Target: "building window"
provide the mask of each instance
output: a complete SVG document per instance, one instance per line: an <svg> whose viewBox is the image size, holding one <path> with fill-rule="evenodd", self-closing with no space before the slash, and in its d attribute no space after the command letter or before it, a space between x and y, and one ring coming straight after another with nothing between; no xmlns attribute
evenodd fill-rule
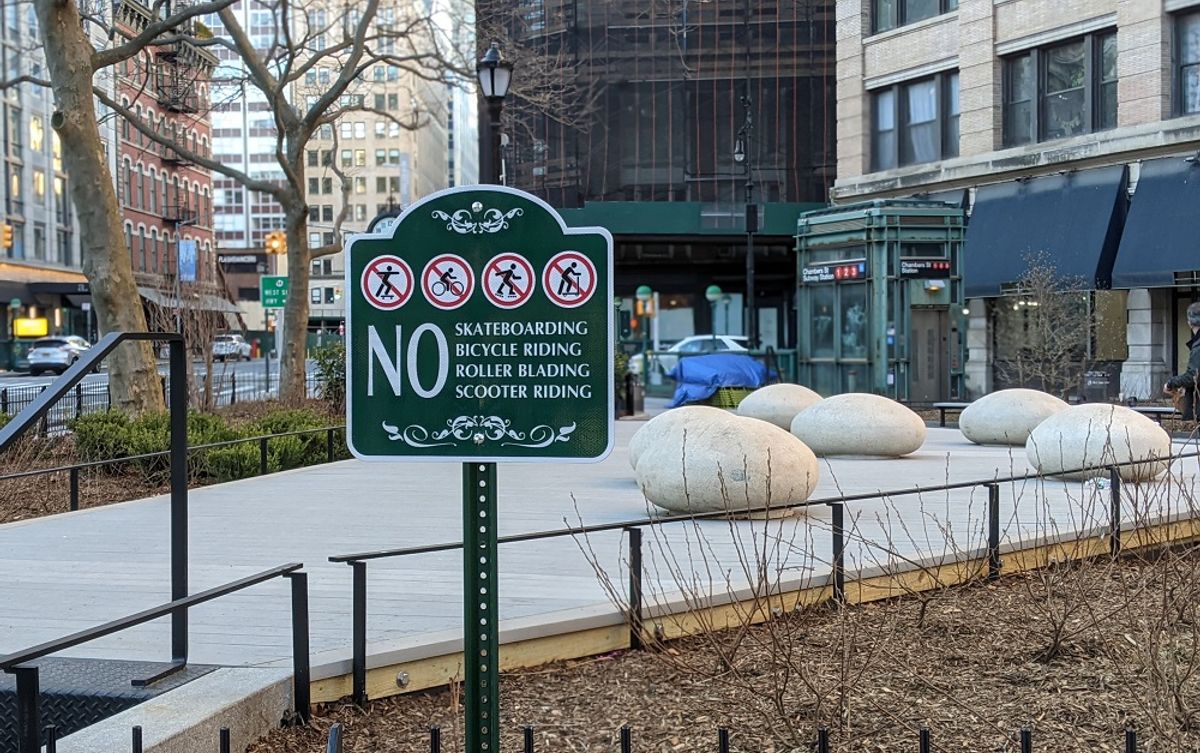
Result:
<svg viewBox="0 0 1200 753"><path fill-rule="evenodd" d="M1175 111L1178 116L1200 112L1200 11L1178 16L1176 23L1176 98Z"/></svg>
<svg viewBox="0 0 1200 753"><path fill-rule="evenodd" d="M1117 49L1115 32L1107 31L1004 58L1004 146L1011 146L1062 138L1114 128L1117 120Z"/></svg>
<svg viewBox="0 0 1200 753"><path fill-rule="evenodd" d="M906 165L926 163L957 156L959 152L959 77L957 72L948 72L932 77L904 83L872 93L872 169L878 171Z"/></svg>
<svg viewBox="0 0 1200 753"><path fill-rule="evenodd" d="M957 9L959 0L872 0L872 33L878 33L933 17Z"/></svg>
<svg viewBox="0 0 1200 753"><path fill-rule="evenodd" d="M329 304L333 304L336 302L335 295L335 290L332 286L323 288L324 294L324 303Z"/></svg>
<svg viewBox="0 0 1200 753"><path fill-rule="evenodd" d="M310 291L310 302L313 304L321 304L321 288L312 288Z"/></svg>

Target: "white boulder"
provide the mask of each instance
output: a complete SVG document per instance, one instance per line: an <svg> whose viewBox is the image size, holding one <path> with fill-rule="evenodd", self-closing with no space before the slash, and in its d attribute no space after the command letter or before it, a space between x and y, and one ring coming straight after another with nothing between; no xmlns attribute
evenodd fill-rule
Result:
<svg viewBox="0 0 1200 753"><path fill-rule="evenodd" d="M821 396L813 390L798 384L781 383L763 387L752 392L741 401L737 408L737 415L766 421L789 431L792 421L798 413L821 401Z"/></svg>
<svg viewBox="0 0 1200 753"><path fill-rule="evenodd" d="M919 450L925 439L927 429L920 417L907 407L886 397L863 393L848 393L829 397L799 413L790 425L791 432L819 456L867 456L900 457Z"/></svg>
<svg viewBox="0 0 1200 753"><path fill-rule="evenodd" d="M693 415L673 426L669 436L663 436L641 448L635 470L638 483L646 498L654 504L675 513L736 512L761 512L773 507L807 500L818 482L817 458L803 443L782 429L762 421L723 414Z"/></svg>
<svg viewBox="0 0 1200 753"><path fill-rule="evenodd" d="M1029 389L1017 388L996 391L979 398L962 411L958 424L964 436L973 443L980 444L1024 445L1033 429L1049 417L1069 407L1066 402L1045 392Z"/></svg>
<svg viewBox="0 0 1200 753"><path fill-rule="evenodd" d="M1046 419L1032 431L1026 443L1026 451L1029 461L1039 472L1051 474L1088 469L1064 475L1070 478L1087 478L1107 475L1106 466L1117 463L1165 458L1170 455L1171 443L1169 435L1151 419L1123 406L1095 403L1069 407ZM1127 481L1150 480L1166 469L1166 462L1158 461L1120 467L1120 477Z"/></svg>
<svg viewBox="0 0 1200 753"><path fill-rule="evenodd" d="M631 466L636 470L638 460L645 448L663 442L673 443L676 447L682 442L683 428L698 421L702 422L706 417L712 420L734 418L727 410L708 406L694 405L674 408L661 413L645 423L631 438L628 447Z"/></svg>

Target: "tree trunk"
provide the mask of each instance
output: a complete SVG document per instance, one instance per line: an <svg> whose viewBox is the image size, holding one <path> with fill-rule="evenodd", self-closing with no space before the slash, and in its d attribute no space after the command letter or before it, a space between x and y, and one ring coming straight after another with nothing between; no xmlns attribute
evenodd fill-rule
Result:
<svg viewBox="0 0 1200 753"><path fill-rule="evenodd" d="M284 310L284 342L279 345L280 368L279 397L285 404L297 404L306 399L306 346L309 312L308 288L310 275L307 222L307 207L302 190L292 186L281 202L285 213L289 287L289 295ZM308 139L288 138L289 152L296 152L292 157L292 164L300 186L304 186L303 146ZM293 149L294 144L301 145Z"/></svg>
<svg viewBox="0 0 1200 753"><path fill-rule="evenodd" d="M92 301L101 333L147 331L146 318L133 276L131 259L124 238L121 212L101 141L94 105L91 47L83 31L77 7L71 0L34 0L45 45L45 54L57 107L51 124L61 138L65 171L70 177L71 194L79 221L83 267L89 282ZM149 343L127 343L119 347L107 360L114 408L127 412L140 413L163 410L165 405L152 348Z"/></svg>

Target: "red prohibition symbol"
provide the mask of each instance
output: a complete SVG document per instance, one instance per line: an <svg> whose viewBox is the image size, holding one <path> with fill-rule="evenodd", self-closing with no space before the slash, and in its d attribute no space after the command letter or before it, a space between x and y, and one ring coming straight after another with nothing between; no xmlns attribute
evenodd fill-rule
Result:
<svg viewBox="0 0 1200 753"><path fill-rule="evenodd" d="M536 275L530 262L519 254L507 252L493 257L484 267L481 282L485 296L496 306L503 309L515 309L526 303L532 297L536 284Z"/></svg>
<svg viewBox="0 0 1200 753"><path fill-rule="evenodd" d="M594 294L597 284L597 272L593 263L584 255L575 251L564 251L551 258L544 268L542 278L542 284L548 298L557 305L564 308L574 308L585 304Z"/></svg>
<svg viewBox="0 0 1200 753"><path fill-rule="evenodd" d="M393 255L381 255L372 260L363 271L360 283L362 292L367 302L375 308L386 311L398 309L408 301L413 291L414 276L410 266L402 259Z"/></svg>
<svg viewBox="0 0 1200 753"><path fill-rule="evenodd" d="M475 285L474 273L467 261L461 257L454 254L441 254L430 260L425 267L421 275L422 289L425 297L431 305L443 310L454 310L463 305L472 295Z"/></svg>

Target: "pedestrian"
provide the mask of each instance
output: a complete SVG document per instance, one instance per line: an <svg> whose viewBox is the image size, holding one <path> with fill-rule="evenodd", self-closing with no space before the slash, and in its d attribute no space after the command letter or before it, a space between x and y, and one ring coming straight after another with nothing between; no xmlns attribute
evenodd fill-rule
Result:
<svg viewBox="0 0 1200 753"><path fill-rule="evenodd" d="M1197 397L1200 389L1200 301L1190 303L1186 311L1187 322L1191 329L1192 337L1186 342L1190 350L1187 366L1184 372L1168 380L1164 386L1164 393L1177 397L1182 397L1182 400L1176 399L1176 406L1185 421L1194 421L1197 417Z"/></svg>

